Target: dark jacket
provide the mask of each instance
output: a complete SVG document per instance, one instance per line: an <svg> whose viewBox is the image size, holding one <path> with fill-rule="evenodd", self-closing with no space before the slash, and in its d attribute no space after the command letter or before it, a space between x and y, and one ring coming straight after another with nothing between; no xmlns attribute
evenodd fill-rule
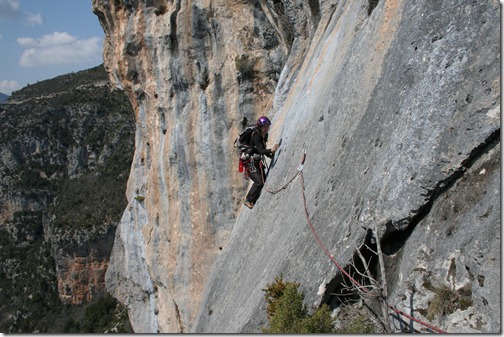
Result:
<svg viewBox="0 0 504 337"><path fill-rule="evenodd" d="M269 157L270 158L272 158L274 154L271 150L266 148L266 143L268 138L268 134L266 134L263 138L259 132L260 131L257 131L252 134L250 144L254 152L253 151L254 154L265 155Z"/></svg>

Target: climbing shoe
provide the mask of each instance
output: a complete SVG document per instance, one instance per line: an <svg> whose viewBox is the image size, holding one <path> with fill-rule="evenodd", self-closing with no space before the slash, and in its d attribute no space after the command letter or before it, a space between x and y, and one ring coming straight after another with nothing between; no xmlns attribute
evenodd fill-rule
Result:
<svg viewBox="0 0 504 337"><path fill-rule="evenodd" d="M244 205L248 207L250 209L252 209L254 207L254 203L251 202L247 200L245 200L244 203Z"/></svg>

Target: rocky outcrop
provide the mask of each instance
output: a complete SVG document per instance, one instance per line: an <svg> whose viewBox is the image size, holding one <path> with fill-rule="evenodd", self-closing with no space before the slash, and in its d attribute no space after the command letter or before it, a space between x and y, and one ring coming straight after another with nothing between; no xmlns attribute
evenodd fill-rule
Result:
<svg viewBox="0 0 504 337"><path fill-rule="evenodd" d="M94 233L90 231L86 231L78 232L82 239L80 244L74 241L63 243L61 239L64 235L60 229L60 233L49 230L49 237L53 238L55 248L54 253L56 265L59 297L64 303L71 304L80 304L87 303L105 293L106 289L105 284L105 273L108 268L110 255L114 239L117 222L103 223L101 230L106 230L106 233Z"/></svg>
<svg viewBox="0 0 504 337"><path fill-rule="evenodd" d="M267 186L280 187L295 174L302 154L306 151L303 178L308 216L328 253L349 271L357 250L380 242L385 256L389 303L449 332L497 332L500 325L500 304L496 282L500 280L499 232L500 86L499 4L495 1L461 4L456 1L427 2L385 1L191 1L92 1L105 32L104 59L111 78L126 90L134 107L137 125L136 148L127 192L129 203L118 228L110 266L107 272L107 289L130 308L130 319L136 332L258 332L266 322L262 289L278 275L300 283L309 306L327 303L337 311L343 275L319 247L306 221L299 176L280 194L263 193L253 210L240 210L246 186L238 172L232 146L244 116L250 121L262 114L274 117L270 140L282 144L270 168ZM469 297L470 305L432 319L426 312L437 287L444 286ZM411 328L411 322L393 321L395 330Z"/></svg>

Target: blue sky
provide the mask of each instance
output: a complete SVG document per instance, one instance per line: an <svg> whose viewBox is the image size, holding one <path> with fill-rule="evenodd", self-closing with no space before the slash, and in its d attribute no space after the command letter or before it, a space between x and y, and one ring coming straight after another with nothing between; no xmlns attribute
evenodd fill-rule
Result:
<svg viewBox="0 0 504 337"><path fill-rule="evenodd" d="M14 91L30 84L64 74L94 67L102 63L102 48L104 33L97 18L92 12L92 0L0 0L0 92L10 95Z"/></svg>

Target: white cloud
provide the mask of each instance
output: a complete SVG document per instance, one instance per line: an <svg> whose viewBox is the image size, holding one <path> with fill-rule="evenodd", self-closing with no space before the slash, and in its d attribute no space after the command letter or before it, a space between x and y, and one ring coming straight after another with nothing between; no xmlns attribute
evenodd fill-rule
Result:
<svg viewBox="0 0 504 337"><path fill-rule="evenodd" d="M41 13L35 14L30 13L26 12L25 14L26 16L25 21L29 26L33 26L42 25L44 21Z"/></svg>
<svg viewBox="0 0 504 337"><path fill-rule="evenodd" d="M44 35L42 38L38 39L26 37L22 37L17 39L18 44L19 44L23 47L27 47L46 48L54 46L62 45L67 44L71 44L77 41L77 39L65 32L61 33L59 32L55 32L51 35Z"/></svg>
<svg viewBox="0 0 504 337"><path fill-rule="evenodd" d="M18 89L21 87L18 82L14 81L2 80L0 82L0 92L10 95L12 92L13 91Z"/></svg>
<svg viewBox="0 0 504 337"><path fill-rule="evenodd" d="M69 64L74 63L81 63L97 61L101 61L101 38L97 37L93 37L86 40L79 40L65 32L56 32L51 35L45 35L39 39L25 37L17 39L18 44L25 49L19 61L19 65L23 67L31 67L47 65Z"/></svg>

